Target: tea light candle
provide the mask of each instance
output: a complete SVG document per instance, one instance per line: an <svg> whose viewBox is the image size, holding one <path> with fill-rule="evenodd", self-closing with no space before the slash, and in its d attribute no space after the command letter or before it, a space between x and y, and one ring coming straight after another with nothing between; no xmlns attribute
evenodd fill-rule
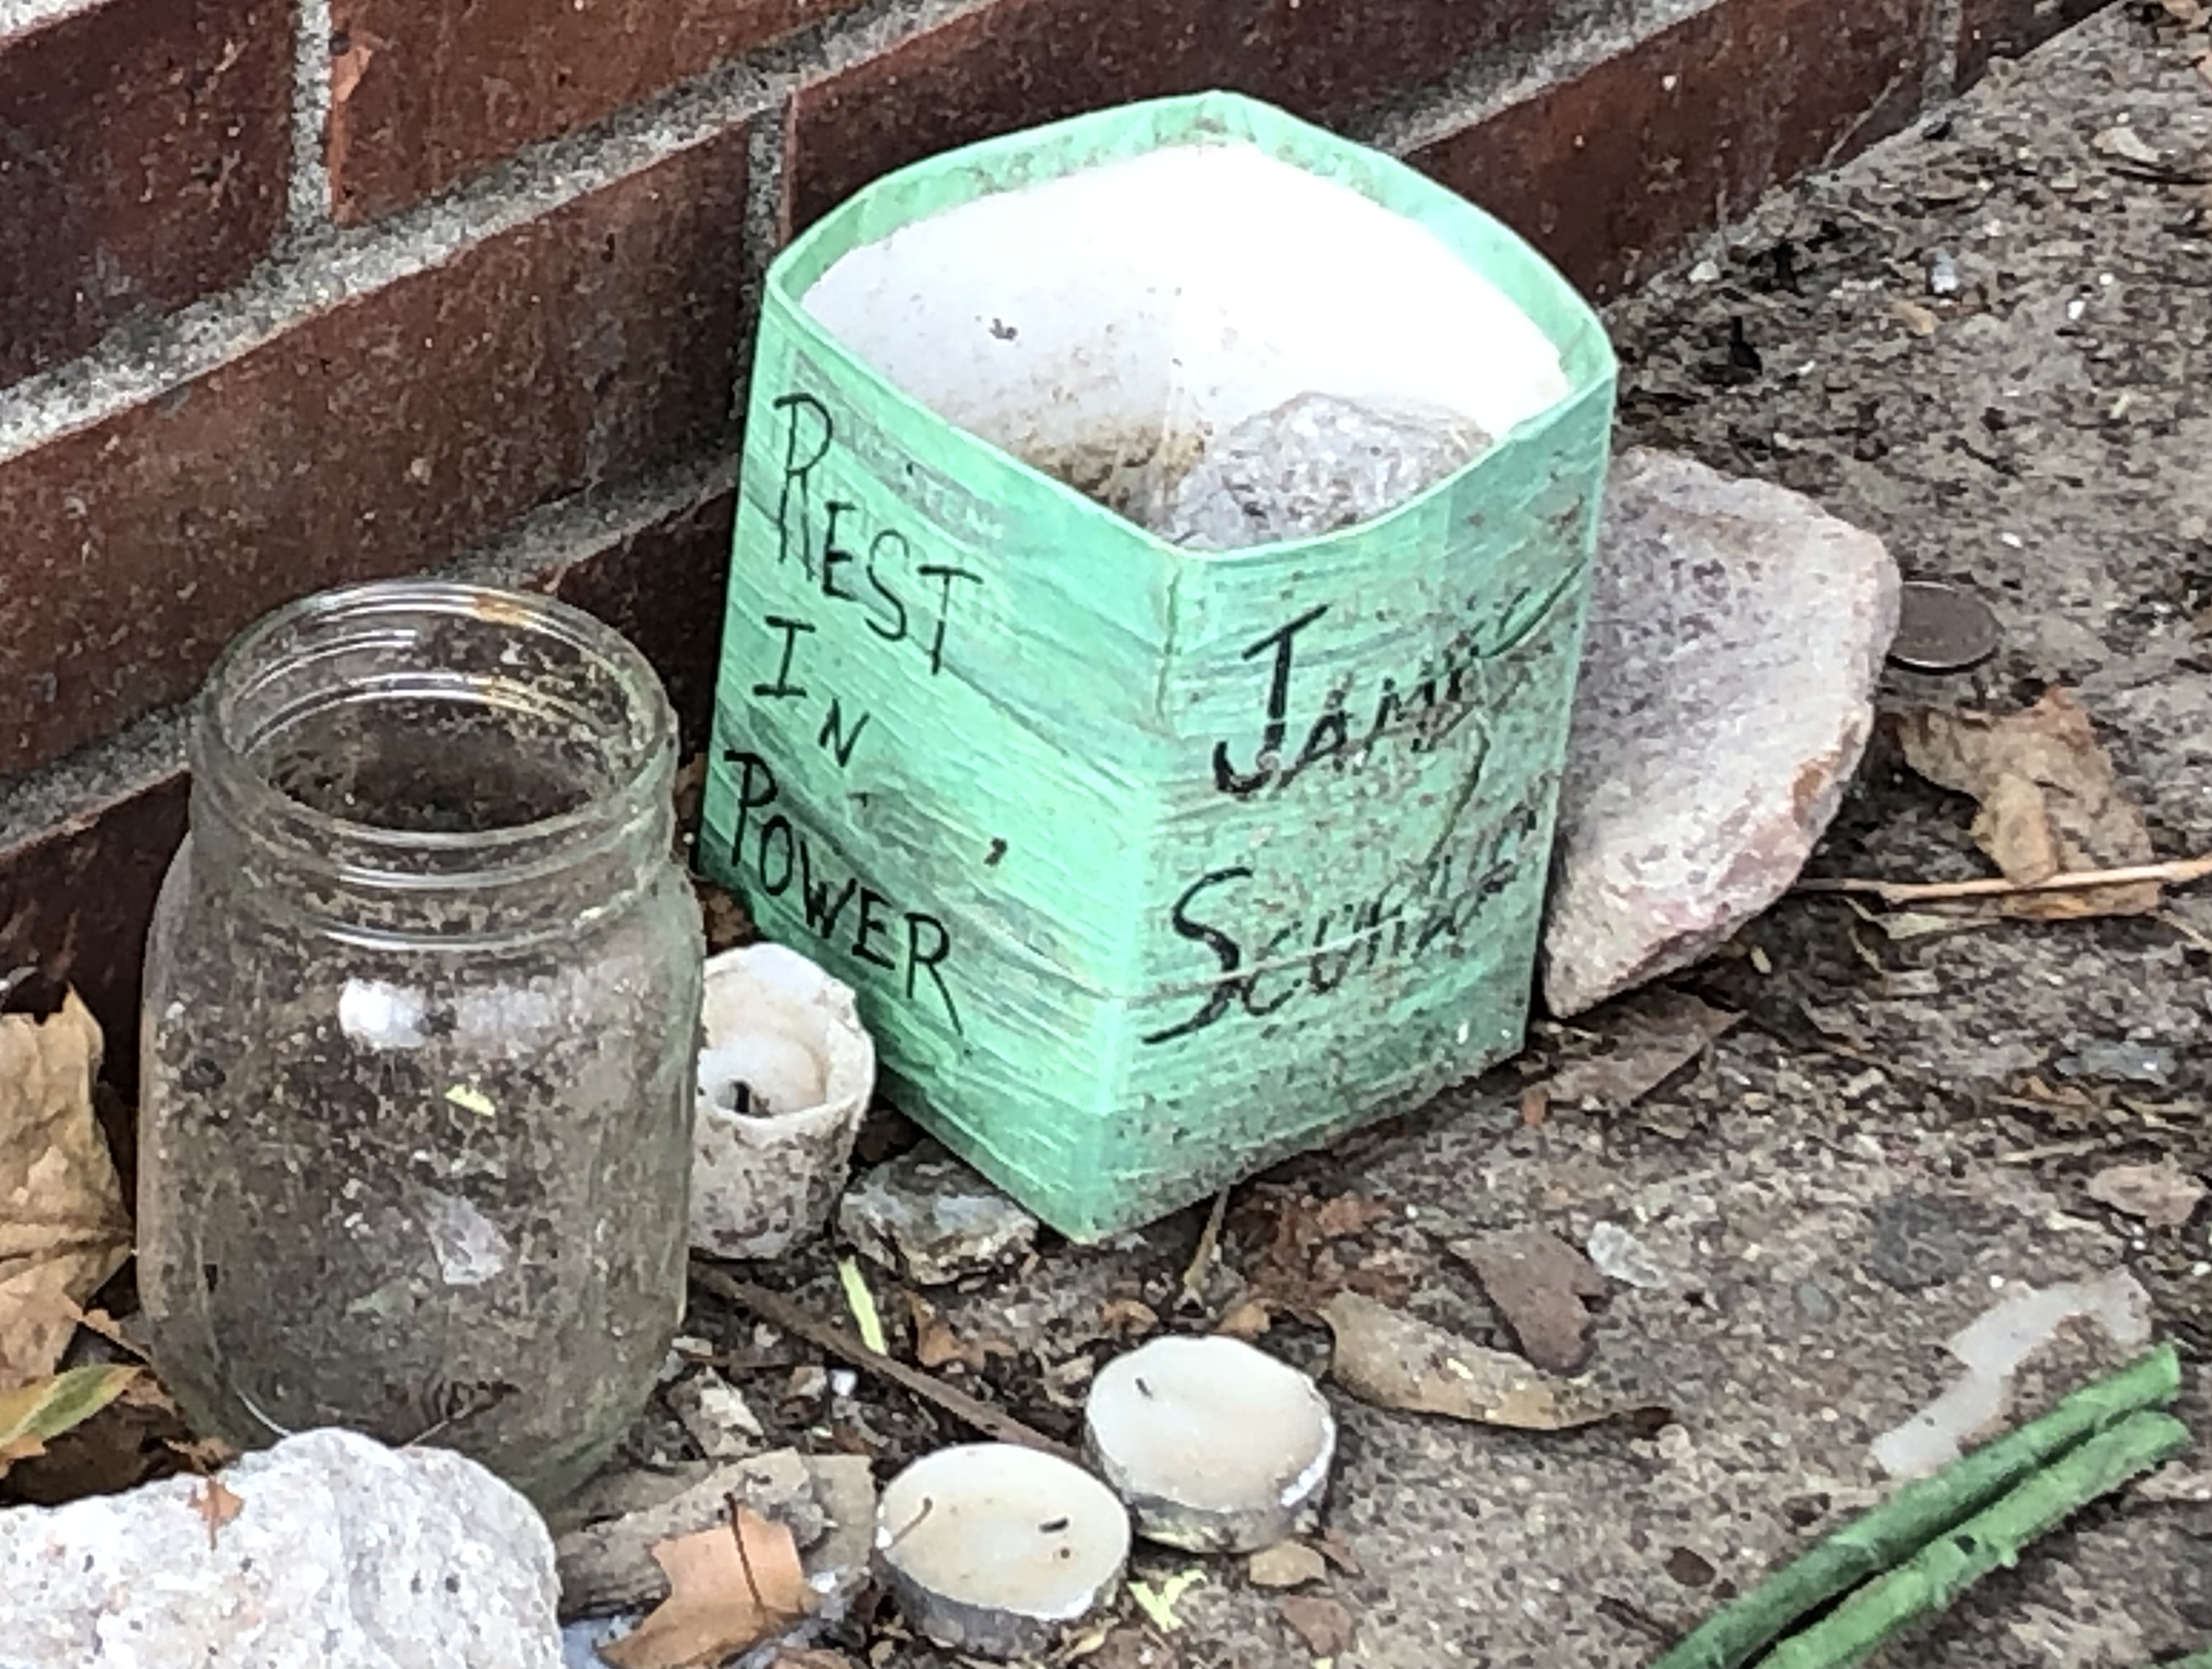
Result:
<svg viewBox="0 0 2212 1669"><path fill-rule="evenodd" d="M724 952L705 965L695 1122L690 1240L697 1250L742 1260L775 1257L822 1228L846 1181L854 1138L873 1092L877 1062L873 1040L858 1020L852 990L803 956L781 945L759 944Z"/></svg>
<svg viewBox="0 0 2212 1669"><path fill-rule="evenodd" d="M1084 1470L1051 1455L1010 1444L974 1444L939 1451L908 1466L886 1487L877 1513L877 1551L900 1610L912 1629L947 1651L1001 1661L1046 1652L1063 1629L1084 1619L1111 1597L1124 1570L1131 1540L1128 1514L1112 1492Z"/></svg>
<svg viewBox="0 0 2212 1669"><path fill-rule="evenodd" d="M1277 1544L1315 1524L1335 1450L1335 1424L1325 1399L1308 1376L1240 1340L1218 1336L1159 1338L1107 1364L1095 1379L1086 1405L1086 1449L1096 1467L1133 1512L1140 1534L1153 1542L1197 1552L1253 1552Z"/></svg>

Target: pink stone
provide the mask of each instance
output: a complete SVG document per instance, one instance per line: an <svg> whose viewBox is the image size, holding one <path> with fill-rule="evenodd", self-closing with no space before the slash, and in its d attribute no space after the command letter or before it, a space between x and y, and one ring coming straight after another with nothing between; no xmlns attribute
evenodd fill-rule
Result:
<svg viewBox="0 0 2212 1669"><path fill-rule="evenodd" d="M1555 1016L1578 1014L1619 993L1697 962L1787 891L1835 813L1873 726L1872 699L1898 619L1900 575L1882 542L1784 488L1727 476L1686 458L1633 448L1614 461L1596 556L1589 631L1577 693L1543 949L1544 998Z"/></svg>

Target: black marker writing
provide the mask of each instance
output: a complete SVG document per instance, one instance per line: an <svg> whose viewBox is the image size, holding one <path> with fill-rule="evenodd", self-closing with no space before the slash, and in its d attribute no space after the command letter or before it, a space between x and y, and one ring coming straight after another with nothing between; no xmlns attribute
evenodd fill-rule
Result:
<svg viewBox="0 0 2212 1669"><path fill-rule="evenodd" d="M753 685L752 691L758 699L797 699L806 696L806 687L790 682L799 636L816 630L811 623L773 615L765 617L765 624L784 633L778 672L772 683Z"/></svg>
<svg viewBox="0 0 2212 1669"><path fill-rule="evenodd" d="M901 908L863 880L830 850L805 833L777 807L781 791L771 765L756 752L724 747L722 761L736 772L736 805L729 849L730 863L741 880L771 899L782 899L796 883L801 919L825 945L863 962L900 974L905 999L914 1003L924 982L956 1035L964 1035L947 968L954 947L950 930L941 919L927 911ZM840 937L841 921L850 929Z"/></svg>

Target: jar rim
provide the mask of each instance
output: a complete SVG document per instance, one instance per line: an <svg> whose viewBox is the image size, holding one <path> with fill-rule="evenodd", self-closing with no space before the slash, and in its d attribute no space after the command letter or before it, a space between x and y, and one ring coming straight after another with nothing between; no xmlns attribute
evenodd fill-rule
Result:
<svg viewBox="0 0 2212 1669"><path fill-rule="evenodd" d="M238 633L218 655L203 684L193 735L194 777L204 782L219 774L227 795L245 802L241 809L267 811L294 835L371 839L395 852L475 855L494 862L502 847L535 854L603 833L610 821L628 823L642 795L658 795L674 761L677 719L665 688L644 652L617 629L582 609L548 595L458 581L407 579L361 582L312 593L269 611ZM276 785L251 758L251 739L237 735L239 711L253 690L250 675L288 634L305 626L372 623L382 615L468 617L555 639L606 665L635 698L636 724L614 754L610 785L603 795L547 817L468 832L398 829L347 817L303 802Z"/></svg>

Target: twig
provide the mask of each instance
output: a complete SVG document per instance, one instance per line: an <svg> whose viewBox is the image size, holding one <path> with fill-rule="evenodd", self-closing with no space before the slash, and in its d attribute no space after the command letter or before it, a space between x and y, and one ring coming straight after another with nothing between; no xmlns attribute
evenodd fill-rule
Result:
<svg viewBox="0 0 2212 1669"><path fill-rule="evenodd" d="M2077 891L2147 883L2180 886L2212 876L2212 853L2191 859L2101 870L2058 873L2032 882L1995 876L1962 882L1907 883L1853 877L1800 881L1794 890L1803 893L1873 896L1888 906L1930 901L2005 897L2048 892Z"/></svg>
<svg viewBox="0 0 2212 1669"><path fill-rule="evenodd" d="M1861 1516L1711 1617L1653 1664L1651 1669L1738 1669L1810 1613L1868 1579L1897 1566L1931 1544L1950 1546L1948 1533L2024 1486L2033 1487L2040 1470L2102 1430L2122 1428L2143 1409L2171 1403L2179 1390L2178 1354L2167 1344L2120 1373L2075 1392L2049 1414L1965 1456L1933 1476L1906 1485L1883 1505Z"/></svg>
<svg viewBox="0 0 2212 1669"><path fill-rule="evenodd" d="M858 1369L887 1381L924 1400L959 1422L996 1440L1016 1444L1065 1459L1075 1460L1074 1451L1008 1414L951 1386L933 1375L873 1350L843 1330L817 1320L790 1299L695 1260L691 1266L692 1279L707 1291L750 1311L772 1325Z"/></svg>
<svg viewBox="0 0 2212 1669"><path fill-rule="evenodd" d="M2050 1158L2075 1157L2122 1145L2132 1138L2124 1132L2116 1134L2046 1144L1997 1156L1996 1163L2009 1166L2025 1165Z"/></svg>
<svg viewBox="0 0 2212 1669"><path fill-rule="evenodd" d="M1230 1191L1226 1189L1216 1195L1192 1259L1182 1275L1179 1306L1203 1309L1205 1305L1205 1284L1217 1256Z"/></svg>

